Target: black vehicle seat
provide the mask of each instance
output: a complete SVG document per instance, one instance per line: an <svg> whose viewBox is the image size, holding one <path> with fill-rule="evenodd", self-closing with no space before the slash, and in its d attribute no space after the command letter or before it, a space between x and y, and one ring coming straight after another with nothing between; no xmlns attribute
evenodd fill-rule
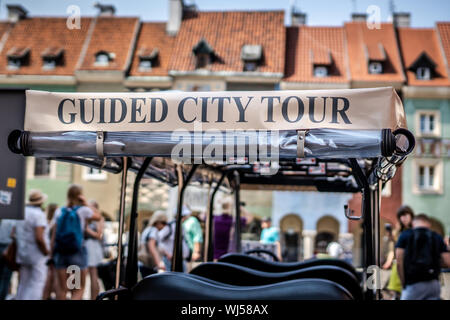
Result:
<svg viewBox="0 0 450 320"><path fill-rule="evenodd" d="M243 286L220 285L216 282L211 281L197 276L175 272L165 272L151 275L140 281L136 286L132 288L130 296L132 300L352 300L352 296L346 289L332 281L321 279L303 279L293 280L260 286Z"/></svg>
<svg viewBox="0 0 450 320"><path fill-rule="evenodd" d="M210 262L197 265L190 273L222 283L239 286L247 286L264 285L291 280L310 278L323 279L335 282L348 290L356 300L361 300L363 296L362 289L356 276L347 270L336 266L313 266L291 271L281 272L266 272L228 263L218 262L215 263Z"/></svg>
<svg viewBox="0 0 450 320"><path fill-rule="evenodd" d="M353 274L359 279L361 279L353 266L343 260L333 259L311 259L300 262L278 262L268 261L257 257L239 253L230 253L222 256L218 261L242 266L253 269L268 272L285 272L315 266L321 266L328 265L340 267L347 270Z"/></svg>

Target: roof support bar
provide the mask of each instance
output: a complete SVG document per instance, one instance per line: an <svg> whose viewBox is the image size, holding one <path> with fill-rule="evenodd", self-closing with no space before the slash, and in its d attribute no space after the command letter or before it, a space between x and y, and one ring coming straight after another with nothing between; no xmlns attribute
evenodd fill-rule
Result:
<svg viewBox="0 0 450 320"><path fill-rule="evenodd" d="M368 275L367 271L370 266L376 265L377 261L376 246L375 241L377 237L378 230L376 227L377 223L379 227L378 217L374 217L379 214L379 206L377 205L379 202L379 193L375 190L371 189L369 185L368 179L364 174L356 159L350 159L350 164L354 172L354 176L358 184L361 189L362 193L363 239L362 249L363 253L363 280L365 291L365 300L374 300L374 291L366 287Z"/></svg>
<svg viewBox="0 0 450 320"><path fill-rule="evenodd" d="M121 182L120 205L119 216L118 218L119 222L118 245L116 271L115 288L118 289L121 283L121 265L123 252L122 243L122 237L124 226L125 204L126 187L127 181L127 176L129 165L129 160L126 156L123 159L123 168Z"/></svg>
<svg viewBox="0 0 450 320"><path fill-rule="evenodd" d="M183 272L183 266L182 243L182 218L183 198L184 192L189 183L193 176L199 164L193 164L186 178L184 178L183 173L183 169L182 165L177 165L176 168L178 176L178 199L177 206L176 227L174 248L172 260L172 271Z"/></svg>
<svg viewBox="0 0 450 320"><path fill-rule="evenodd" d="M152 159L153 158L149 157L144 160L137 174L134 182L133 191L130 220L129 223L130 228L129 230L128 253L126 270L125 287L130 288L134 286L137 282L138 266L138 259L137 255L138 239L137 220L138 214L138 203L139 189L141 180L145 173Z"/></svg>
<svg viewBox="0 0 450 320"><path fill-rule="evenodd" d="M237 252L241 252L241 228L240 201L240 176L238 171L234 169L233 173L234 177L234 185L235 205L235 209L236 213L235 220L235 227L234 233L235 251Z"/></svg>
<svg viewBox="0 0 450 320"><path fill-rule="evenodd" d="M205 242L204 245L204 262L213 261L214 256L213 243L213 224L214 202L215 196L217 192L222 184L228 172L223 172L219 180L213 190L210 196L209 209L206 218Z"/></svg>

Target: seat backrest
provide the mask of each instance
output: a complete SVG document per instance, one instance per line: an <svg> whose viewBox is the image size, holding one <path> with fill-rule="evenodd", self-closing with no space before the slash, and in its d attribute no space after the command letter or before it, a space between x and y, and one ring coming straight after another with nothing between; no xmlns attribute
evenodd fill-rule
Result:
<svg viewBox="0 0 450 320"><path fill-rule="evenodd" d="M335 266L315 266L284 272L267 272L256 270L241 266L222 262L211 262L201 264L191 270L191 274L197 275L206 278L222 283L239 286L254 286L271 284L290 280L312 278L330 280L342 286L349 291L356 300L362 299L363 295L361 287L357 278L352 273L345 269Z"/></svg>
<svg viewBox="0 0 450 320"><path fill-rule="evenodd" d="M256 257L239 253L230 253L222 256L218 261L242 266L257 270L268 272L283 272L301 269L307 267L328 265L340 267L347 270L353 274L359 279L359 277L354 267L345 261L336 259L311 259L300 262L277 262L269 261Z"/></svg>
<svg viewBox="0 0 450 320"><path fill-rule="evenodd" d="M352 296L345 288L331 281L320 279L301 279L282 282L261 286L255 286L243 287L227 285L220 285L216 282L193 275L174 272L165 272L151 275L140 281L131 291L131 299L136 300L351 300Z"/></svg>

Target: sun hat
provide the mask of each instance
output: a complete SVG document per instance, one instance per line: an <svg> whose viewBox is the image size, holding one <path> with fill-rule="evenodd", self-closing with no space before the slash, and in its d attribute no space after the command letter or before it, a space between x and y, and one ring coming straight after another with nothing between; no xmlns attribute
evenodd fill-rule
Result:
<svg viewBox="0 0 450 320"><path fill-rule="evenodd" d="M154 212L150 219L150 221L148 225L153 226L158 222L168 223L167 222L167 216L165 212L161 210L158 210Z"/></svg>
<svg viewBox="0 0 450 320"><path fill-rule="evenodd" d="M40 191L41 190L31 190L29 194L28 203L30 205L40 205L44 203L47 200L48 196Z"/></svg>

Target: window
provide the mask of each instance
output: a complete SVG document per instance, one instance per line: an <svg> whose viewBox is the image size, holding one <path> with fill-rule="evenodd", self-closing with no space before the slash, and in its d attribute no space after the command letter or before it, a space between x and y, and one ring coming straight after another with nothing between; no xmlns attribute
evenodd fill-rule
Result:
<svg viewBox="0 0 450 320"><path fill-rule="evenodd" d="M49 176L50 174L50 160L37 158L35 159L34 176Z"/></svg>
<svg viewBox="0 0 450 320"><path fill-rule="evenodd" d="M254 61L248 61L244 63L244 71L253 72L251 71L256 71L257 67L257 63Z"/></svg>
<svg viewBox="0 0 450 320"><path fill-rule="evenodd" d="M43 69L46 70L51 70L55 68L56 66L56 60L54 59L44 59L43 62Z"/></svg>
<svg viewBox="0 0 450 320"><path fill-rule="evenodd" d="M96 54L95 61L95 65L98 66L108 66L111 58L111 54L110 54L106 52L100 52Z"/></svg>
<svg viewBox="0 0 450 320"><path fill-rule="evenodd" d="M83 179L86 180L106 180L107 176L105 171L102 171L96 168L84 167L83 170L84 170L83 175Z"/></svg>
<svg viewBox="0 0 450 320"><path fill-rule="evenodd" d="M419 188L423 190L427 190L434 189L435 181L435 167L433 166L419 166Z"/></svg>
<svg viewBox="0 0 450 320"><path fill-rule="evenodd" d="M418 67L416 70L416 78L419 80L430 80L431 76L431 73L430 68L426 67Z"/></svg>
<svg viewBox="0 0 450 320"><path fill-rule="evenodd" d="M328 71L327 67L323 66L315 66L314 69L314 76L322 78L323 77L327 77L328 75Z"/></svg>
<svg viewBox="0 0 450 320"><path fill-rule="evenodd" d="M415 172L415 179L413 189L414 193L418 194L429 193L443 193L443 180L442 159L436 159L418 158L414 160L413 164Z"/></svg>
<svg viewBox="0 0 450 320"><path fill-rule="evenodd" d="M381 74L383 71L382 63L380 62L370 62L369 65L369 73L372 74Z"/></svg>
<svg viewBox="0 0 450 320"><path fill-rule="evenodd" d="M423 110L417 112L416 117L416 129L418 135L423 136L436 136L436 137L440 136L440 112L433 110Z"/></svg>
<svg viewBox="0 0 450 320"><path fill-rule="evenodd" d="M206 68L209 65L210 61L210 55L206 53L198 53L196 57L196 69Z"/></svg>
<svg viewBox="0 0 450 320"><path fill-rule="evenodd" d="M8 58L8 63L7 68L10 70L18 70L21 66L21 59L18 59Z"/></svg>
<svg viewBox="0 0 450 320"><path fill-rule="evenodd" d="M152 61L149 59L141 59L139 63L139 70L142 71L151 71L152 67Z"/></svg>

